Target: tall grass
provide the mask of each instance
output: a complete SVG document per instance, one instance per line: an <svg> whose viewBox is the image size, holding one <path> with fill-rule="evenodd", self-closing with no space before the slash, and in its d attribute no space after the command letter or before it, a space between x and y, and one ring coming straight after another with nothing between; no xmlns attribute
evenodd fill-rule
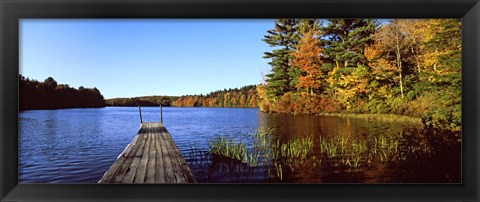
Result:
<svg viewBox="0 0 480 202"><path fill-rule="evenodd" d="M335 137L327 139L320 137L319 141L320 143L320 154L321 154L327 157L325 158L337 160L345 166L356 168L360 167L361 161L365 160L366 153L368 150L366 141L356 140L349 140L349 137L340 136L342 137Z"/></svg>
<svg viewBox="0 0 480 202"><path fill-rule="evenodd" d="M232 139L230 139L226 136L220 136L208 142L209 147L210 151L213 155L217 155L233 159L246 163L250 160L248 160L249 157L247 151L247 146L243 141L237 142L236 142Z"/></svg>
<svg viewBox="0 0 480 202"><path fill-rule="evenodd" d="M313 139L310 137L306 138L300 138L291 140L288 142L280 146L280 151L281 156L286 158L289 159L306 159L308 155L311 151L311 149L313 146Z"/></svg>
<svg viewBox="0 0 480 202"><path fill-rule="evenodd" d="M270 134L274 131L271 129L258 129L252 134L247 134L245 138L253 138L253 148L248 150L247 144L242 140L235 140L226 136L218 136L208 141L209 150L211 154L230 159L239 161L243 163L247 164L252 167L256 167L258 165L261 154L265 158L271 158L269 144L270 146Z"/></svg>
<svg viewBox="0 0 480 202"><path fill-rule="evenodd" d="M371 162L386 162L400 160L406 160L410 154L417 152L423 152L428 151L427 144L418 144L414 146L403 147L398 136L394 135L388 136L381 135L379 136L371 135L366 138L351 138L350 136L320 137L317 142L311 137L304 137L294 138L286 141L282 141L273 138L274 129L259 129L245 136L244 139L234 139L227 136L218 136L208 141L209 151L214 158L228 160L246 165L248 167L256 167L261 166L265 169L265 173L272 174L282 180L285 172L289 169L292 171L302 166L319 165L323 162L332 162L340 168L354 169L358 169L364 166L368 166Z"/></svg>

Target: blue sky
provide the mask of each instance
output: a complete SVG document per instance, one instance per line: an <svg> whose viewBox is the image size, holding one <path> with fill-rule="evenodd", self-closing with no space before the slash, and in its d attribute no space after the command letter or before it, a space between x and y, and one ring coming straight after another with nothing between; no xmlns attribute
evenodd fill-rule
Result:
<svg viewBox="0 0 480 202"><path fill-rule="evenodd" d="M50 76L59 83L68 84L72 87L97 87L106 98L144 96L151 95L166 95L205 94L219 89L232 88L261 83L263 75L270 70L267 59L262 58L263 52L272 50L265 42L261 41L267 30L273 28L273 20L180 20L58 20L22 19L20 25L20 73L27 77L41 81Z"/></svg>

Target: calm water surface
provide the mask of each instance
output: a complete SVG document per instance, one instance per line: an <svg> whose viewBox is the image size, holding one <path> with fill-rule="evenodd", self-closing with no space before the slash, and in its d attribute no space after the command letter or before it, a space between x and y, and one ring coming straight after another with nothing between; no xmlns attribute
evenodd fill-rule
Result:
<svg viewBox="0 0 480 202"><path fill-rule="evenodd" d="M363 182L378 183L421 182L460 183L460 144L448 145L440 144L436 141L426 141L425 135L417 137L416 126L403 123L390 123L360 119L306 115L271 114L263 113L251 108L183 108L163 107L164 124L194 173L198 182L261 182L327 182ZM19 183L96 183L134 137L139 127L139 116L137 107L109 107L97 109L26 110L19 114ZM253 143L249 141L248 134L252 134L257 128L270 128L274 131L270 134L272 142L281 143L300 138L310 138L314 145L308 161L293 165L282 162L282 168L272 164L266 164L254 166L247 166L243 163L216 158L208 153L208 142L217 137L222 136L237 140L244 138L250 149ZM361 163L361 167L352 168L339 163L339 159L324 159L319 151L320 138L334 138L343 137L347 139L362 141L379 140L381 136L398 137L398 155L403 160L387 160L376 157ZM142 107L143 121L159 121L159 107Z"/></svg>

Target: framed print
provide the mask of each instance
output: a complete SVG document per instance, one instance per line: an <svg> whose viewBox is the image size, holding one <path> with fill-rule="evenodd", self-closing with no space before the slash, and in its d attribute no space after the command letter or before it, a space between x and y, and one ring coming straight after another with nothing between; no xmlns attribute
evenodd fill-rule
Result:
<svg viewBox="0 0 480 202"><path fill-rule="evenodd" d="M480 5L477 0L454 1L303 1L239 1L153 1L5 1L0 4L2 13L1 95L1 172L0 195L2 201L44 200L132 200L227 201L231 200L340 201L425 201L429 200L478 201L478 105L479 79L478 66Z"/></svg>

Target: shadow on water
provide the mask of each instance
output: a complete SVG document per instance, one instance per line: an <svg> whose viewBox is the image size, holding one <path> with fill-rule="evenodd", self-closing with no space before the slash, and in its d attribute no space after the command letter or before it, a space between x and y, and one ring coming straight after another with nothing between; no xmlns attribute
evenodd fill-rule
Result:
<svg viewBox="0 0 480 202"><path fill-rule="evenodd" d="M403 140L405 147L410 147L410 153L407 161L393 161L388 163L387 168L390 172L388 174L390 182L407 182L430 183L461 183L461 143L458 137L458 133L447 131L429 130L431 131L422 131L414 129L409 129L408 132L404 133ZM420 133L422 137L417 137ZM423 151L424 148L428 150Z"/></svg>

